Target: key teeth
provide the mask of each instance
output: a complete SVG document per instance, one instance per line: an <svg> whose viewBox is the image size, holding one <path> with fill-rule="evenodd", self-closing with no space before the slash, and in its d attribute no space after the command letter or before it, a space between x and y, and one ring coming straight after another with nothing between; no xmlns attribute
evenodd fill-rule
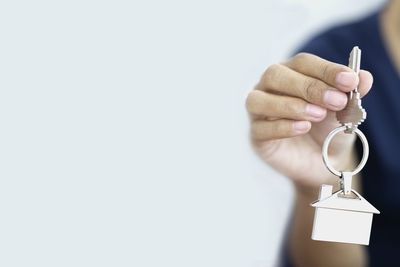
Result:
<svg viewBox="0 0 400 267"><path fill-rule="evenodd" d="M349 125L353 128L356 127L362 123L366 118L366 113L365 109L361 107L361 101L359 93L354 93L349 96L348 105L342 110L337 112L336 115L338 121L343 125Z"/></svg>
<svg viewBox="0 0 400 267"><path fill-rule="evenodd" d="M348 108L347 107L342 111L344 112L338 112L337 115L337 119L340 123L344 125L349 123L352 124L358 125L362 123L366 118L366 113L365 109L361 108L356 108L352 107Z"/></svg>

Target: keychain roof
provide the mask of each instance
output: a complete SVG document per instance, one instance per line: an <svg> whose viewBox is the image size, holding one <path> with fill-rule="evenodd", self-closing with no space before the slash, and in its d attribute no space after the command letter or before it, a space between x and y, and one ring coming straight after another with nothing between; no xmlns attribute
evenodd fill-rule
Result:
<svg viewBox="0 0 400 267"><path fill-rule="evenodd" d="M372 213L379 214L381 213L364 198L360 194L354 190L351 191L357 196L354 198L348 198L340 197L339 194L343 192L340 190L323 199L313 202L310 206L317 208L323 208L343 210Z"/></svg>

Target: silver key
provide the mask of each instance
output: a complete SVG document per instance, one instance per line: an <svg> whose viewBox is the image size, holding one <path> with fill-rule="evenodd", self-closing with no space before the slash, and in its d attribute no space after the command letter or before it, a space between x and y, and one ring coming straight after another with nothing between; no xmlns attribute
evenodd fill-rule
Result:
<svg viewBox="0 0 400 267"><path fill-rule="evenodd" d="M365 120L367 115L365 109L361 105L361 98L357 88L356 88L348 94L348 102L346 107L342 110L337 112L336 115L337 119L342 125L347 127L346 133L351 133ZM356 45L352 50L350 54L349 63L349 67L353 69L358 75L360 70L361 54L361 50Z"/></svg>

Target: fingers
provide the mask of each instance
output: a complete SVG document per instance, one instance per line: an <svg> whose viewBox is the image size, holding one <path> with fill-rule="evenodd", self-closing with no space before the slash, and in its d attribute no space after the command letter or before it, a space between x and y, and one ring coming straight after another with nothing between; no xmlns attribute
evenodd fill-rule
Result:
<svg viewBox="0 0 400 267"><path fill-rule="evenodd" d="M372 86L373 81L373 77L370 72L361 69L359 75L357 76L352 69L346 66L329 61L308 53L299 53L289 61L285 65L296 71L308 76L318 79L344 92L348 92L354 89L358 84L359 91L362 96L366 95Z"/></svg>
<svg viewBox="0 0 400 267"><path fill-rule="evenodd" d="M261 140L265 141L284 138L292 137L303 134L307 133L311 128L311 122L307 121L295 121L291 120L279 119L280 120L269 121L261 120L252 122L251 133L253 140L259 141Z"/></svg>
<svg viewBox="0 0 400 267"><path fill-rule="evenodd" d="M324 119L327 113L327 109L309 103L299 98L292 97L272 94L271 93L255 90L250 92L247 98L246 103L247 110L253 115L268 117L280 118L296 120L306 120L316 122L320 121Z"/></svg>
<svg viewBox="0 0 400 267"><path fill-rule="evenodd" d="M345 93L339 91L320 80L308 76L293 70L286 66L278 64L276 64L269 67L264 74L259 84L255 89L297 97L302 99L310 103L318 105L329 109L335 111L343 109L347 102L347 97Z"/></svg>
<svg viewBox="0 0 400 267"><path fill-rule="evenodd" d="M305 74L304 75L312 77L322 81L329 85L338 89L344 92L348 92L352 90L356 87L359 82L359 79L355 72L350 68L346 66L328 61L317 56L311 54L305 53L299 53L288 62L284 64L295 71Z"/></svg>
<svg viewBox="0 0 400 267"><path fill-rule="evenodd" d="M365 96L371 88L373 81L372 74L362 69L358 75L348 67L328 61L310 54L301 53L285 64L274 64L266 70L256 88L248 96L246 102L247 109L252 116L252 136L254 140L269 140L292 137L307 133L311 128L312 122L319 122L327 118L327 110L337 111L342 109L346 106L348 97L346 93L357 87L361 96Z"/></svg>

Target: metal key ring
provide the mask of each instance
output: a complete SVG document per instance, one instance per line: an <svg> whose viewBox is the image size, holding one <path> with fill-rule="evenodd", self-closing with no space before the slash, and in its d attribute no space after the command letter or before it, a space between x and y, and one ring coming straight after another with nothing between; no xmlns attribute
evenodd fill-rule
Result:
<svg viewBox="0 0 400 267"><path fill-rule="evenodd" d="M337 128L336 128L330 132L324 142L322 150L322 154L324 163L330 172L335 175L339 177L341 177L342 176L342 172L337 171L330 163L328 159L328 147L334 136L340 132L347 130L348 126L342 126ZM369 155L369 147L368 142L364 134L357 128L355 128L354 131L358 136L360 139L362 143L363 149L363 155L361 161L357 167L351 172L352 177L353 176L360 172L365 165L368 159Z"/></svg>

